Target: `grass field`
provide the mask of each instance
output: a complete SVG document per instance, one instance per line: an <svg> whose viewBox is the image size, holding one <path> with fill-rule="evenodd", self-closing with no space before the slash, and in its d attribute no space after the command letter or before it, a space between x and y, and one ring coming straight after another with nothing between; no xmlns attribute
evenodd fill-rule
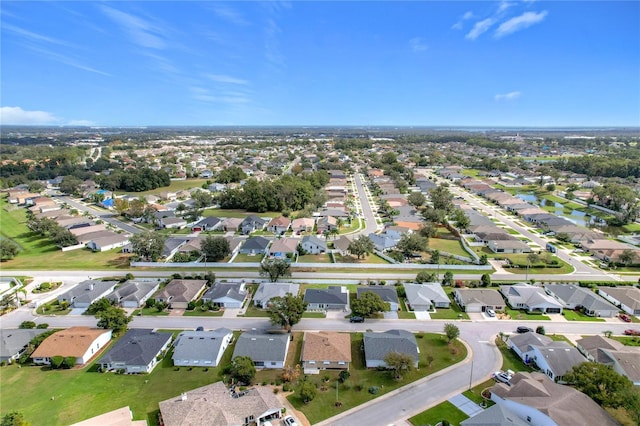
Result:
<svg viewBox="0 0 640 426"><path fill-rule="evenodd" d="M0 232L3 237L11 238L20 246L21 250L17 257L11 260L2 262L2 269L23 269L44 270L51 269L51 265L55 265L56 269L89 270L122 269L129 268L129 259L131 255L121 253L119 249L114 249L110 251L94 253L88 249L80 249L67 252L63 252L50 241L31 231L27 228L26 209L8 205L4 196L0 201Z"/></svg>
<svg viewBox="0 0 640 426"><path fill-rule="evenodd" d="M330 256L327 254L307 254L298 257L298 263L332 263L331 260Z"/></svg>
<svg viewBox="0 0 640 426"><path fill-rule="evenodd" d="M409 419L410 423L416 426L435 425L444 420L448 421L451 425L458 425L464 420L468 419L468 416L448 401L445 401Z"/></svg>
<svg viewBox="0 0 640 426"><path fill-rule="evenodd" d="M566 309L564 309L562 315L569 321L582 321L601 322L605 322L605 319L596 317L589 316L577 311Z"/></svg>
<svg viewBox="0 0 640 426"><path fill-rule="evenodd" d="M157 425L158 402L178 395L182 392L209 384L222 379L219 368L195 368L191 371L184 367L177 370L173 367L170 352L151 374L131 375L119 375L111 373L98 373L95 364L83 369L61 370L49 370L45 368L33 366L19 368L17 365L2 367L0 380L2 391L2 414L12 410L20 411L31 424L68 425L102 413L129 405L136 420L148 420L150 425ZM220 364L225 365L230 362L232 350L227 349Z"/></svg>
<svg viewBox="0 0 640 426"><path fill-rule="evenodd" d="M124 193L135 197L139 197L147 195L156 195L166 191L173 192L194 188L202 188L202 185L208 181L205 179L186 179L184 180L172 180L169 186L165 187L155 188L157 189L141 192L128 192Z"/></svg>
<svg viewBox="0 0 640 426"><path fill-rule="evenodd" d="M440 251L461 256L469 257L470 255L464 249L460 241L455 239L429 238L429 248Z"/></svg>
<svg viewBox="0 0 640 426"><path fill-rule="evenodd" d="M235 256L233 263L260 263L264 255L256 255L240 254L240 253Z"/></svg>
<svg viewBox="0 0 640 426"><path fill-rule="evenodd" d="M550 317L537 313L538 314L533 313L529 313L523 310L516 310L506 307L505 312L510 316L512 320L550 320Z"/></svg>
<svg viewBox="0 0 640 426"><path fill-rule="evenodd" d="M420 351L420 368L405 374L401 381L395 380L389 372L365 368L362 345L363 337L361 333L351 334L351 342L352 362L349 370L351 374L348 383L349 390L343 385L339 386L339 400L343 405L339 407L335 406L336 397L335 386L338 371L327 372L330 378L325 390L319 390L314 400L307 404L303 403L299 396L295 392L287 398L296 409L303 411L312 425L370 400L388 393L393 390L433 373L462 360L466 357L466 350L460 342L456 342L451 346L446 343L446 338L439 334L420 334L416 336ZM319 376L309 376L309 380L321 386L324 373ZM372 386L378 386L380 392L374 396L367 391ZM425 365L428 354L434 359L430 366Z"/></svg>

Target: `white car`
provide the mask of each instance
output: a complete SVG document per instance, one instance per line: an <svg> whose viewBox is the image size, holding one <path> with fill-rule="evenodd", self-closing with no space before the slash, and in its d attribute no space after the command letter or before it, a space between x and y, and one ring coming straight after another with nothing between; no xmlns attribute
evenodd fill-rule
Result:
<svg viewBox="0 0 640 426"><path fill-rule="evenodd" d="M495 317L496 314L494 310L490 309L488 309L484 312L490 317Z"/></svg>
<svg viewBox="0 0 640 426"><path fill-rule="evenodd" d="M497 371L493 373L493 378L497 381L503 382L508 384L513 376L514 372L510 370L505 371L507 372L499 371Z"/></svg>
<svg viewBox="0 0 640 426"><path fill-rule="evenodd" d="M292 416L286 416L283 420L285 426L298 426L297 422L295 420Z"/></svg>

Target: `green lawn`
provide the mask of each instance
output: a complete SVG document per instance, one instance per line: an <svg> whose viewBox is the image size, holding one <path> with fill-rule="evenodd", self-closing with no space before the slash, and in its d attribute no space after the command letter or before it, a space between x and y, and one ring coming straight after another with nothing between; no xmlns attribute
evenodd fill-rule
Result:
<svg viewBox="0 0 640 426"><path fill-rule="evenodd" d="M455 301L452 300L450 306L451 307L447 309L441 308L437 308L435 313L430 313L430 317L433 319L470 319L467 313L463 312ZM452 287L448 294L449 298L451 299L451 292L453 289Z"/></svg>
<svg viewBox="0 0 640 426"><path fill-rule="evenodd" d="M529 313L523 310L516 310L506 307L505 312L510 316L512 320L551 320L548 316L543 315L539 313Z"/></svg>
<svg viewBox="0 0 640 426"><path fill-rule="evenodd" d="M503 361L502 370L511 370L516 372L521 371L525 371L530 372L534 370L532 368L524 364L524 362L520 359L516 353L508 348L505 342L502 341L500 337L497 337L495 342L502 355Z"/></svg>
<svg viewBox="0 0 640 426"><path fill-rule="evenodd" d="M303 255L298 257L298 263L332 263L331 260L330 256L327 254L306 254L308 255Z"/></svg>
<svg viewBox="0 0 640 426"><path fill-rule="evenodd" d="M440 251L461 256L469 257L470 256L462 246L461 242L457 239L430 238L429 241L429 248Z"/></svg>
<svg viewBox="0 0 640 426"><path fill-rule="evenodd" d="M303 318L326 318L326 317L325 313L321 312L311 312L307 311L303 313Z"/></svg>
<svg viewBox="0 0 640 426"><path fill-rule="evenodd" d="M36 311L40 315L67 315L71 310L70 306L66 309L62 309L57 300L53 300L53 301L39 306Z"/></svg>
<svg viewBox="0 0 640 426"><path fill-rule="evenodd" d="M468 416L448 401L445 401L409 419L410 423L416 426L434 425L446 419L452 426L457 426L464 420L468 419Z"/></svg>
<svg viewBox="0 0 640 426"><path fill-rule="evenodd" d="M2 393L2 414L15 410L21 412L31 424L68 425L127 405L132 409L135 420L148 420L150 425L157 425L158 402L179 395L183 392L212 383L221 379L221 374L219 368L195 368L191 369L183 367L176 371L172 364L170 352L151 374L131 375L119 375L112 373L98 373L95 364L83 369L61 370L49 370L37 366L21 367L15 365L2 367L0 378ZM230 347L226 351L221 361L222 365L229 364L234 349Z"/></svg>
<svg viewBox="0 0 640 426"><path fill-rule="evenodd" d="M611 336L611 338L620 342L627 346L640 346L640 337L632 336Z"/></svg>
<svg viewBox="0 0 640 426"><path fill-rule="evenodd" d="M169 186L165 187L155 188L157 189L141 192L128 192L124 193L135 197L139 197L147 195L156 195L166 191L172 192L176 192L182 190L194 188L202 188L202 185L208 181L205 179L186 179L184 180L172 180Z"/></svg>
<svg viewBox="0 0 640 426"><path fill-rule="evenodd" d="M17 257L11 260L2 262L2 269L41 270L51 269L51 265L55 265L57 269L86 270L123 269L129 268L129 257L132 255L120 253L120 249L114 249L110 251L94 253L88 249L81 249L63 252L49 240L27 229L26 209L9 205L3 196L0 200L0 232L2 236L13 239L22 249Z"/></svg>
<svg viewBox="0 0 640 426"><path fill-rule="evenodd" d="M445 336L438 334L420 334L416 335L420 351L420 369L405 374L401 381L395 380L389 372L365 368L362 344L363 337L361 333L351 334L352 352L352 360L349 379L346 384L348 389L343 385L338 386L339 400L343 406L335 407L336 396L335 385L338 372L334 371L327 372L330 378L328 384L321 383L324 376L324 372L318 376L308 376L308 380L320 386L315 399L306 405L302 401L296 392L287 397L295 408L303 412L312 425L347 410L442 369L463 360L466 356L466 350L460 342L456 342L452 345L447 345ZM375 396L367 391L372 386L378 386L380 392ZM427 356L434 357L431 365L427 366Z"/></svg>
<svg viewBox="0 0 640 426"><path fill-rule="evenodd" d="M252 303L246 308L245 312L244 317L268 317L266 310L261 309L257 307Z"/></svg>
<svg viewBox="0 0 640 426"><path fill-rule="evenodd" d="M255 255L241 254L237 254L233 261L233 263L258 263L262 261L263 255Z"/></svg>
<svg viewBox="0 0 640 426"><path fill-rule="evenodd" d="M480 384L475 386L469 390L464 391L463 394L465 396L478 404L480 404L484 402L487 406L491 406L495 404L492 400L486 399L482 396L482 391L493 386L496 382L492 378Z"/></svg>
<svg viewBox="0 0 640 426"><path fill-rule="evenodd" d="M197 317L219 317L223 316L224 312L223 310L215 311L202 311L199 309L188 311L187 309L182 316Z"/></svg>
<svg viewBox="0 0 640 426"><path fill-rule="evenodd" d="M145 308L147 307L139 309L138 309L133 312L133 315L148 316L168 316L169 314L168 310L158 311L156 307Z"/></svg>
<svg viewBox="0 0 640 426"><path fill-rule="evenodd" d="M562 315L569 321L582 321L601 322L605 322L605 319L586 315L581 312L573 310L564 309Z"/></svg>

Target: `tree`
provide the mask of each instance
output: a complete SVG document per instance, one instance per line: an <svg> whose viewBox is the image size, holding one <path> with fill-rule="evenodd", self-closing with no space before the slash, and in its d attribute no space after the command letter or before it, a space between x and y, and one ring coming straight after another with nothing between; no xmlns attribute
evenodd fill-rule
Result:
<svg viewBox="0 0 640 426"><path fill-rule="evenodd" d="M221 236L217 236L207 235L201 244L201 251L205 257L205 261L209 261L216 262L221 260L231 253L229 241Z"/></svg>
<svg viewBox="0 0 640 426"><path fill-rule="evenodd" d="M36 323L32 321L23 321L19 326L20 329L32 329L36 327Z"/></svg>
<svg viewBox="0 0 640 426"><path fill-rule="evenodd" d="M457 339L460 333L459 329L455 324L451 323L445 323L444 327L444 331L449 343L450 343L454 340Z"/></svg>
<svg viewBox="0 0 640 426"><path fill-rule="evenodd" d="M125 198L116 198L114 201L114 208L118 214L118 215L122 215L131 208L131 203ZM134 217L138 217L136 216L131 216Z"/></svg>
<svg viewBox="0 0 640 426"><path fill-rule="evenodd" d="M431 258L430 260L432 264L439 264L440 260L440 251L436 249L431 252Z"/></svg>
<svg viewBox="0 0 640 426"><path fill-rule="evenodd" d="M463 210L459 208L454 209L453 218L454 222L455 220L455 225L458 229L462 230L466 230L469 226L470 224L470 220L469 218Z"/></svg>
<svg viewBox="0 0 640 426"><path fill-rule="evenodd" d="M143 198L134 199L129 202L129 207L127 211L127 215L132 218L138 218L142 217L144 213L147 206L147 201Z"/></svg>
<svg viewBox="0 0 640 426"><path fill-rule="evenodd" d="M114 303L110 300L104 297L103 297L90 304L85 313L92 315L96 315L114 306Z"/></svg>
<svg viewBox="0 0 640 426"><path fill-rule="evenodd" d="M446 271L443 278L442 283L442 285L446 286L450 286L452 285L454 280L454 276L452 272L450 271Z"/></svg>
<svg viewBox="0 0 640 426"><path fill-rule="evenodd" d="M374 251L375 247L373 243L369 237L362 235L356 239L351 242L348 247L348 251L359 259L363 258Z"/></svg>
<svg viewBox="0 0 640 426"><path fill-rule="evenodd" d="M399 380L402 379L402 371L412 371L415 361L413 357L409 354L393 351L386 353L384 360L385 364L386 362L387 367L393 371L395 380Z"/></svg>
<svg viewBox="0 0 640 426"><path fill-rule="evenodd" d="M407 200L409 204L417 208L421 207L422 206L426 203L426 199L425 195L420 192L416 191L413 191L415 192L411 192L407 197Z"/></svg>
<svg viewBox="0 0 640 426"><path fill-rule="evenodd" d="M479 259L479 264L482 265L487 265L488 263L488 256L486 254L482 254Z"/></svg>
<svg viewBox="0 0 640 426"><path fill-rule="evenodd" d="M284 277L291 277L291 266L289 262L285 260L281 259L267 259L262 262L260 266L260 276L268 276L271 282L276 282L279 278Z"/></svg>
<svg viewBox="0 0 640 426"><path fill-rule="evenodd" d="M536 329L536 333L538 334L545 335L546 333L544 326L538 326Z"/></svg>
<svg viewBox="0 0 640 426"><path fill-rule="evenodd" d="M18 245L12 240L7 238L2 238L0 241L0 260L9 260L14 258L18 254L20 249Z"/></svg>
<svg viewBox="0 0 640 426"><path fill-rule="evenodd" d="M17 411L13 411L4 415L0 424L0 426L30 426L30 423L25 420L23 414Z"/></svg>
<svg viewBox="0 0 640 426"><path fill-rule="evenodd" d="M77 238L71 232L71 231L65 228L58 226L55 230L51 236L52 241L59 247L66 247L78 244Z"/></svg>
<svg viewBox="0 0 640 426"><path fill-rule="evenodd" d="M365 291L356 298L351 301L351 309L353 314L364 317L368 317L375 313L389 311L390 309L389 304L383 301L379 294L369 291Z"/></svg>
<svg viewBox="0 0 640 426"><path fill-rule="evenodd" d="M423 270L425 271L420 271L416 276L416 282L418 283L433 282L437 281L438 278L436 274L431 272L428 270Z"/></svg>
<svg viewBox="0 0 640 426"><path fill-rule="evenodd" d="M429 190L429 197L434 209L443 211L447 214L453 210L453 196L446 186L440 185L437 187Z"/></svg>
<svg viewBox="0 0 640 426"><path fill-rule="evenodd" d="M614 408L620 407L625 405L625 392L633 388L633 384L628 378L617 373L611 366L594 362L584 362L573 367L571 371L565 374L564 380L576 387L576 389L584 393L591 398L598 404Z"/></svg>
<svg viewBox="0 0 640 426"><path fill-rule="evenodd" d="M236 356L233 360L229 371L231 376L238 381L246 385L250 385L256 374L256 369L253 362L251 358L246 356Z"/></svg>
<svg viewBox="0 0 640 426"><path fill-rule="evenodd" d="M166 236L154 231L146 231L130 237L130 242L132 247L132 251L140 257L144 259L149 259L152 261L156 261L160 256L163 250Z"/></svg>
<svg viewBox="0 0 640 426"><path fill-rule="evenodd" d="M306 404L312 401L315 397L317 393L316 386L312 383L308 381L303 381L300 386L300 388L298 392L302 401Z"/></svg>
<svg viewBox="0 0 640 426"><path fill-rule="evenodd" d="M481 286L484 287L489 287L491 284L491 278L490 274L486 273L481 275Z"/></svg>
<svg viewBox="0 0 640 426"><path fill-rule="evenodd" d="M132 319L132 317L127 315L123 309L112 306L112 307L100 312L95 317L99 319L97 326L104 329L112 329L115 334L118 334L127 330L127 325Z"/></svg>
<svg viewBox="0 0 640 426"><path fill-rule="evenodd" d="M295 296L289 293L288 293L283 297L275 297L270 300L270 304L267 309L267 313L270 319L273 324L279 325L287 330L290 330L292 326L298 323L301 319L307 307L307 303L304 301L302 296Z"/></svg>
<svg viewBox="0 0 640 426"><path fill-rule="evenodd" d="M64 177L62 182L61 182L59 187L61 192L71 195L79 195L80 187L82 185L83 181L76 177L71 175L69 175Z"/></svg>
<svg viewBox="0 0 640 426"><path fill-rule="evenodd" d="M626 266L626 265L630 265L636 262L637 258L637 253L634 251L630 249L626 249L622 251L622 252L619 256L619 262Z"/></svg>
<svg viewBox="0 0 640 426"><path fill-rule="evenodd" d="M46 189L45 185L42 183L37 181L33 181L28 184L28 191L32 193L39 193L43 191Z"/></svg>
<svg viewBox="0 0 640 426"><path fill-rule="evenodd" d="M396 249L403 253L406 258L417 252L421 252L425 250L429 241L418 233L404 233L396 245Z"/></svg>

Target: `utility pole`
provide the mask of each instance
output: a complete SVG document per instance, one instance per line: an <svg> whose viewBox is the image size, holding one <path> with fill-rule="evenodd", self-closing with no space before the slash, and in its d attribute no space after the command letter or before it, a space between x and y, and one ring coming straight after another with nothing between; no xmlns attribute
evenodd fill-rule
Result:
<svg viewBox="0 0 640 426"><path fill-rule="evenodd" d="M473 368L474 364L472 363L474 362L472 358L471 365L470 377L469 386L469 390L471 390L472 386L472 382Z"/></svg>

